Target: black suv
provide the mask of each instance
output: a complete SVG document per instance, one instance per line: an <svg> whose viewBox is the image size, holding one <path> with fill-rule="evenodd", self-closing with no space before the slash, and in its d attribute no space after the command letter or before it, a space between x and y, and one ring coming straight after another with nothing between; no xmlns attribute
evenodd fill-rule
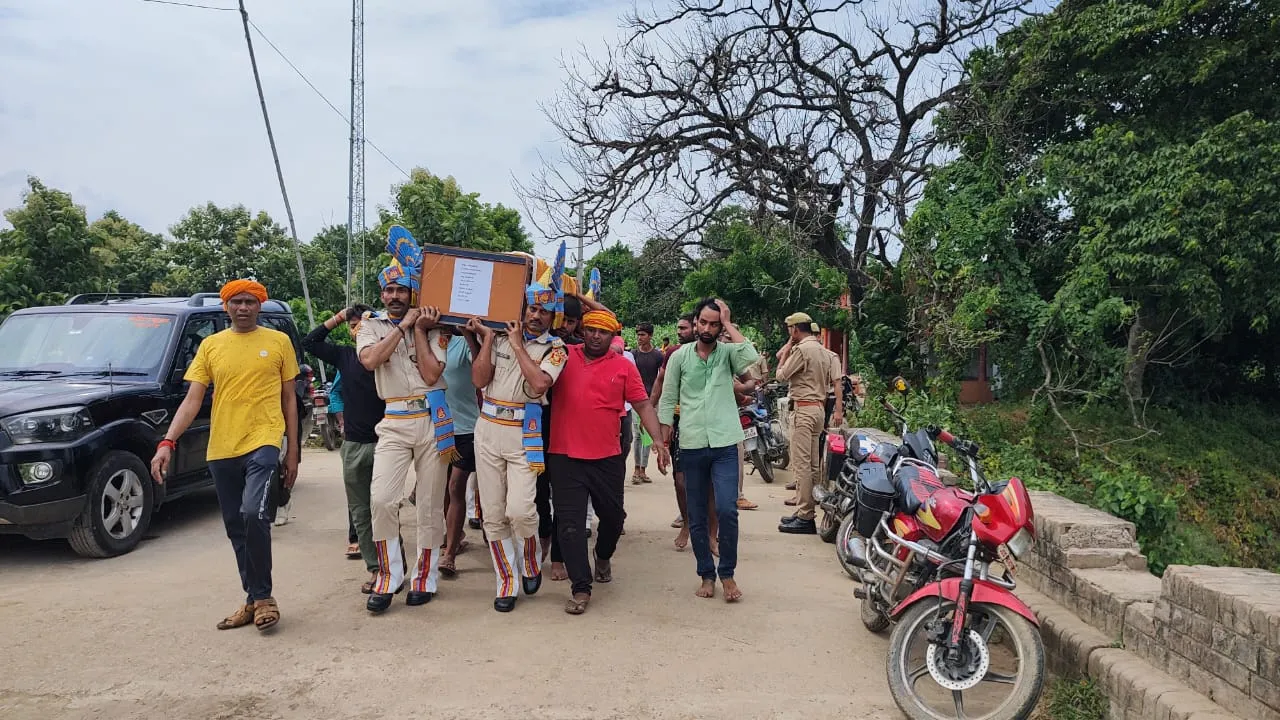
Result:
<svg viewBox="0 0 1280 720"><path fill-rule="evenodd" d="M153 511L163 502L212 485L206 462L212 387L196 420L180 440L165 485L156 485L150 478L149 463L188 387L182 377L203 338L228 327L229 320L216 293L203 293L187 298L110 294L79 295L60 306L28 308L14 312L0 326L0 534L23 534L36 539L66 537L77 553L89 557L109 557L133 550L147 530ZM290 336L302 370L297 382L301 439L308 436L313 420L310 395L310 368L303 366L299 335L288 305L275 299L264 302L259 323Z"/></svg>

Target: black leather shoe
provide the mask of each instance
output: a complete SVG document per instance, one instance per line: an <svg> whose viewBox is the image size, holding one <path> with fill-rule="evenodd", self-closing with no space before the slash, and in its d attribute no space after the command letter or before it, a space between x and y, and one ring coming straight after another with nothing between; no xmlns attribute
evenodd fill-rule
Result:
<svg viewBox="0 0 1280 720"><path fill-rule="evenodd" d="M390 594L372 593L367 600L366 608L370 613L379 614L387 610L391 605L394 595Z"/></svg>
<svg viewBox="0 0 1280 720"><path fill-rule="evenodd" d="M517 597L515 596L496 597L493 604L495 610L499 612L510 612L515 608Z"/></svg>
<svg viewBox="0 0 1280 720"><path fill-rule="evenodd" d="M794 515L780 516L780 524L788 524L796 519Z"/></svg>
<svg viewBox="0 0 1280 720"><path fill-rule="evenodd" d="M480 530L482 526L481 520L477 519L468 519L468 524L471 529L476 530Z"/></svg>
<svg viewBox="0 0 1280 720"><path fill-rule="evenodd" d="M542 574L540 573L533 577L522 577L522 587L525 594L531 596L537 593L540 588L542 581Z"/></svg>
<svg viewBox="0 0 1280 720"><path fill-rule="evenodd" d="M419 592L411 591L407 593L406 601L406 605L415 606L427 604L433 597L435 593L429 592Z"/></svg>
<svg viewBox="0 0 1280 720"><path fill-rule="evenodd" d="M789 534L816 534L817 530L815 521L811 519L807 520L797 518L793 518L789 521L778 524L778 531Z"/></svg>

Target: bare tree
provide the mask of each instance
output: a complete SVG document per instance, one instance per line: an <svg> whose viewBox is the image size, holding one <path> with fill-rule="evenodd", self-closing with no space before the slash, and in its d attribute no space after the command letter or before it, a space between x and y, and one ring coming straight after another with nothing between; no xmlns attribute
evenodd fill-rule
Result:
<svg viewBox="0 0 1280 720"><path fill-rule="evenodd" d="M636 216L680 245L696 244L717 209L734 202L787 223L800 241L847 274L857 298L868 280L863 270L871 255L889 263L889 247L919 192L937 143L931 124L934 111L964 90L963 56L1018 20L1029 0L897 0L677 0L664 12L636 12L623 19L627 34L602 57L583 56L547 113L565 142L565 154L519 190L542 221L538 228L551 237L577 236L580 212L588 230L601 238L612 222Z"/></svg>

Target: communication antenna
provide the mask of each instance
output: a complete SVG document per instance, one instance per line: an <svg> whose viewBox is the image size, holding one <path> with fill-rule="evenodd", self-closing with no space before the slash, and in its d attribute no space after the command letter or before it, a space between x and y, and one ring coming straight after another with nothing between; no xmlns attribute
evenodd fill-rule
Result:
<svg viewBox="0 0 1280 720"><path fill-rule="evenodd" d="M348 308L353 304L353 294L359 302L366 302L366 270L365 243L360 236L365 231L365 132L363 0L352 0L351 84L350 97L349 184L349 205L347 229L347 246L346 291ZM353 249L358 255L358 269L353 269ZM358 273L358 290L355 277Z"/></svg>

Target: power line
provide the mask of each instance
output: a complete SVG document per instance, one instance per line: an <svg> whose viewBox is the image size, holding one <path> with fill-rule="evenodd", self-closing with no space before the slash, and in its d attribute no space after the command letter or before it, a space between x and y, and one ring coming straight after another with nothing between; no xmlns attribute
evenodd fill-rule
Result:
<svg viewBox="0 0 1280 720"><path fill-rule="evenodd" d="M250 20L249 24L305 83L350 127L352 121L332 103L258 26ZM219 7L180 2L173 0L141 0L144 2L210 10L238 11L236 8ZM411 178L411 174L393 160L378 146L366 136L365 141L372 148L385 160L407 178Z"/></svg>
<svg viewBox="0 0 1280 720"><path fill-rule="evenodd" d="M250 23L259 34L268 44L311 89L340 117L350 126L352 121L334 105L305 75L265 34L257 25L250 21ZM372 141L366 137L364 141L389 163L407 177L411 177L409 173L391 159Z"/></svg>
<svg viewBox="0 0 1280 720"><path fill-rule="evenodd" d="M172 0L141 0L144 2L200 9L226 11L238 11L235 8L210 6L204 5L181 2L177 2Z"/></svg>

